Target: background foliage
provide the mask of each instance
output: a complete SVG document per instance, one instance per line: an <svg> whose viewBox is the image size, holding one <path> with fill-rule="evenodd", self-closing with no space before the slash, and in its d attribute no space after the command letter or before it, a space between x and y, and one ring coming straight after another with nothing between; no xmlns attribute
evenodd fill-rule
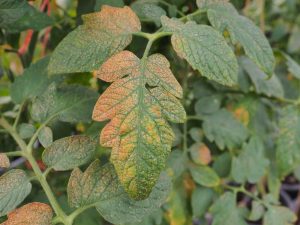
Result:
<svg viewBox="0 0 300 225"><path fill-rule="evenodd" d="M0 220L4 225L27 224L43 225L53 223L94 225L99 224L152 224L255 225L284 225L299 224L300 204L300 56L300 2L296 0L230 0L236 9L209 6L212 1L174 0L141 0L137 1L115 0L37 0L32 2L23 0L0 0L0 168ZM152 90L165 105L166 120L159 120L163 128L165 146L155 146L147 139L148 146L137 156L150 157L147 150L156 151L157 156L147 170L137 164L137 177L141 178L134 181L138 191L132 188L129 170L123 171L122 161L114 154L113 143L99 143L99 132L108 133L105 119L112 119L101 106L110 103L105 98L111 87L123 78L119 73L114 81L104 75L114 70L118 61L114 58L106 59L125 48L119 58L124 59L131 57L136 64L143 64L145 52L154 54L148 57L148 69L165 76L159 83L148 74L149 86L135 86L138 92L144 89ZM141 29L132 11L127 8L126 15L102 14L100 26L92 17L82 15L99 11L104 4L116 7L130 6L142 23ZM169 119L175 136L170 155L166 154L172 136L165 121ZM117 110L116 117L131 107L130 102ZM160 37L145 35L156 31L163 27ZM147 48L147 39L157 38L151 49ZM172 93L163 99L161 87ZM138 106L154 113L152 105ZM97 101L98 112L92 111L100 94L104 96ZM135 76L133 69L128 76L122 79L129 79ZM111 152L113 164L109 164ZM178 98L186 111L186 116ZM254 27L250 20L259 27ZM177 20L168 17L182 18Z"/></svg>

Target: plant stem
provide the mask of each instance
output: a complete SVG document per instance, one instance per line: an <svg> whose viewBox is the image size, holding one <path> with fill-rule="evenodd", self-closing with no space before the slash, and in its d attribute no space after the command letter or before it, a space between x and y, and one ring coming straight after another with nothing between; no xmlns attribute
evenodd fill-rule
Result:
<svg viewBox="0 0 300 225"><path fill-rule="evenodd" d="M4 117L0 118L0 125L9 132L21 149L22 153L22 157L23 155L29 162L30 163L35 174L37 179L40 183L52 207L58 217L62 220L65 225L69 225L68 221L66 220L67 216L62 209L58 203L46 179L39 167L36 161L32 155L32 150L30 145L26 145L24 141L19 135L7 121Z"/></svg>
<svg viewBox="0 0 300 225"><path fill-rule="evenodd" d="M11 152L5 152L3 153L9 157L22 156L23 156L23 155L22 151L15 151Z"/></svg>
<svg viewBox="0 0 300 225"><path fill-rule="evenodd" d="M25 101L21 103L20 106L19 110L18 111L17 116L15 120L13 125L13 129L16 130L16 128L19 122L21 114L22 114L23 109L25 105Z"/></svg>

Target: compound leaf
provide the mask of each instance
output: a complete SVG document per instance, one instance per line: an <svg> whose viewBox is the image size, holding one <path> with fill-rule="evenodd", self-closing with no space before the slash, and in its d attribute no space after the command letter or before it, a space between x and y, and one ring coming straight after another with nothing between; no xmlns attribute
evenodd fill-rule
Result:
<svg viewBox="0 0 300 225"><path fill-rule="evenodd" d="M25 0L0 0L0 27L6 29L10 33L16 33L28 29L40 30L41 29L52 24L53 24L53 19L48 16L44 13L38 11Z"/></svg>
<svg viewBox="0 0 300 225"><path fill-rule="evenodd" d="M87 72L95 70L99 68L101 64L111 56L124 49L132 41L132 33L140 31L141 27L140 21L134 12L128 7L118 8L104 5L100 12L91 13L83 16L83 24L67 35L55 50L52 56L48 67L51 74L79 72Z"/></svg>
<svg viewBox="0 0 300 225"><path fill-rule="evenodd" d="M51 144L48 148L46 148L42 156L43 161L47 166L51 167L57 171L69 170L88 162L94 155L96 148L97 144L94 140L87 136L81 135L71 136L67 137L57 140Z"/></svg>
<svg viewBox="0 0 300 225"><path fill-rule="evenodd" d="M11 95L12 99L14 102L19 104L25 100L41 95L47 88L52 82L57 81L61 78L57 77L55 77L49 78L48 75L47 68L50 58L51 57L44 57L44 58L31 65L29 68L25 69L24 73L20 76L17 76L15 80L11 86Z"/></svg>
<svg viewBox="0 0 300 225"><path fill-rule="evenodd" d="M105 81L113 83L100 97L94 108L93 119L97 121L111 120L104 128L101 133L100 142L103 146L112 147L111 161L113 162L121 182L130 196L136 199L144 199L149 195L162 169L164 168L167 157L170 151L174 136L172 129L166 120L167 119L173 122L183 122L186 116L184 109L179 100L182 96L182 89L169 68L170 64L166 58L159 54L155 54L141 60L132 53L128 51L123 51L111 57L107 62L106 61L97 73L98 77Z"/></svg>
<svg viewBox="0 0 300 225"><path fill-rule="evenodd" d="M8 214L8 220L1 224L4 225L19 225L23 224L23 225L27 224L34 225L51 225L53 214L52 209L49 205L42 203L36 202L32 202L21 207Z"/></svg>
<svg viewBox="0 0 300 225"><path fill-rule="evenodd" d="M264 146L261 140L257 136L250 139L249 143L245 144L242 151L238 157L234 157L232 163L232 167L231 172L234 180L240 183L243 183L247 181L251 183L255 183L259 181L261 177L265 174L269 161L264 155Z"/></svg>
<svg viewBox="0 0 300 225"><path fill-rule="evenodd" d="M179 56L187 60L193 68L199 70L202 75L221 84L231 86L237 83L238 70L238 66L236 58L233 52L221 34L209 26L205 25L199 25L194 22L189 22L184 24L178 20L170 19L165 16L161 18L164 29L173 33L171 38L172 46Z"/></svg>
<svg viewBox="0 0 300 225"><path fill-rule="evenodd" d="M266 74L261 70L250 60L246 57L240 57L239 61L243 69L246 71L250 78L255 88L255 91L258 93L264 94L268 96L283 97L284 95L284 91L281 83L280 82L279 78L275 75L268 79L268 75Z"/></svg>
<svg viewBox="0 0 300 225"><path fill-rule="evenodd" d="M224 2L222 3L209 4L207 12L210 23L221 32L228 31L231 39L233 43L240 43L243 47L247 56L252 60L265 72L270 75L274 74L273 73L273 69L275 64L275 59L272 50L268 41L264 35L256 25L252 21L247 18L243 16L239 15L235 8L229 3Z"/></svg>
<svg viewBox="0 0 300 225"><path fill-rule="evenodd" d="M263 221L263 225L292 225L296 222L297 218L295 214L289 209L285 207L277 206L270 206L264 216Z"/></svg>
<svg viewBox="0 0 300 225"><path fill-rule="evenodd" d="M211 211L214 217L212 225L247 225L247 224L240 213L239 210L236 205L236 198L234 194L230 192L227 192L219 198L217 202L212 206Z"/></svg>
<svg viewBox="0 0 300 225"><path fill-rule="evenodd" d="M14 169L9 171L0 177L0 200L1 198L0 205L0 216L4 216L5 215L12 210L14 210L27 196L30 192L32 187L28 177L27 176L24 171L18 169Z"/></svg>
<svg viewBox="0 0 300 225"><path fill-rule="evenodd" d="M244 127L242 123L235 119L231 113L225 109L222 109L210 115L204 117L203 129L206 136L210 141L215 141L219 148L223 150L226 147L230 149L238 147L245 141L248 136L248 130Z"/></svg>
<svg viewBox="0 0 300 225"><path fill-rule="evenodd" d="M75 207L82 207L88 205L95 204L98 211L106 220L114 224L119 224L139 222L158 208L166 199L169 193L171 184L170 179L166 174L161 175L159 180L149 197L145 200L140 201L136 201L130 198L119 181L118 177L112 164L108 164L101 166L100 162L96 160L89 166L85 172L81 172L78 168L74 169L71 175L68 186L68 197L70 206Z"/></svg>
<svg viewBox="0 0 300 225"><path fill-rule="evenodd" d="M281 117L279 121L279 131L278 138L276 144L276 159L279 176L282 177L288 174L294 169L299 166L300 160L300 151L299 153L300 145L300 113L298 108L294 106L288 106L283 108L281 112Z"/></svg>
<svg viewBox="0 0 300 225"><path fill-rule="evenodd" d="M60 120L66 122L81 122L79 121L88 122L91 120L92 109L97 99L97 93L90 89L83 86L75 85L63 85L58 87L54 84L51 84L45 92L40 96L34 99L31 111L31 115L33 119L39 122L42 122L50 118L54 118L56 117Z"/></svg>
<svg viewBox="0 0 300 225"><path fill-rule="evenodd" d="M5 153L0 153L0 168L8 168L10 166L10 162L9 159Z"/></svg>

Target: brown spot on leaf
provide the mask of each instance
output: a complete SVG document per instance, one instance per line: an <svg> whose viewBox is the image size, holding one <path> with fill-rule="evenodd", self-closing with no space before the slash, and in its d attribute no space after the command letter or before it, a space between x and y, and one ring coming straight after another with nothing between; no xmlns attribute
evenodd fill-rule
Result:
<svg viewBox="0 0 300 225"><path fill-rule="evenodd" d="M9 159L5 153L0 153L0 168L8 168L10 166L10 162Z"/></svg>
<svg viewBox="0 0 300 225"><path fill-rule="evenodd" d="M33 202L25 205L20 208L19 208L8 214L8 220L1 224L2 225L50 225L52 220L53 214L52 210L50 206L46 204L37 202Z"/></svg>

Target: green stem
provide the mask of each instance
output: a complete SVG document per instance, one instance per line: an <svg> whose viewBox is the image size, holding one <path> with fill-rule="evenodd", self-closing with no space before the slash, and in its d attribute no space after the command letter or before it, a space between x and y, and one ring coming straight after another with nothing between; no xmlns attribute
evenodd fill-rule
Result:
<svg viewBox="0 0 300 225"><path fill-rule="evenodd" d="M16 151L12 152L5 152L3 153L9 157L22 156L23 156L23 155L22 151Z"/></svg>
<svg viewBox="0 0 300 225"><path fill-rule="evenodd" d="M25 105L25 101L21 103L18 111L17 116L15 120L13 125L13 129L16 130L16 128L19 122L23 109Z"/></svg>
<svg viewBox="0 0 300 225"><path fill-rule="evenodd" d="M187 118L187 120L197 120L202 121L203 119L201 116L197 115L188 115Z"/></svg>
<svg viewBox="0 0 300 225"><path fill-rule="evenodd" d="M159 0L159 4L160 3L163 5L170 7L175 6L163 0ZM176 11L180 16L184 17L186 15L184 13L177 9L177 8L176 6Z"/></svg>
<svg viewBox="0 0 300 225"><path fill-rule="evenodd" d="M7 121L4 117L0 118L0 125L9 132L21 149L22 153L22 154L29 162L30 163L35 174L37 179L40 183L51 205L57 216L61 218L61 219L65 225L69 225L68 221L66 221L67 216L62 209L58 203L46 179L39 167L31 152L32 152L30 145L27 146L25 142Z"/></svg>

